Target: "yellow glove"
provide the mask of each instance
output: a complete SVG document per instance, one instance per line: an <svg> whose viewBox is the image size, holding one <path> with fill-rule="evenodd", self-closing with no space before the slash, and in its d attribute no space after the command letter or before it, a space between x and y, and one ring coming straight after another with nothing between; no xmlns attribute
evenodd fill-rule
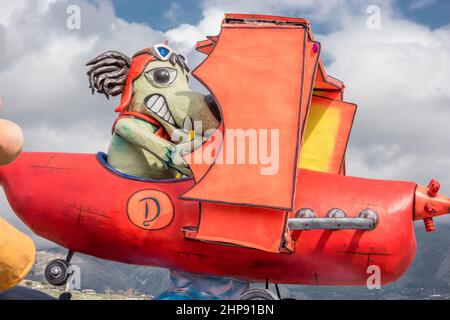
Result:
<svg viewBox="0 0 450 320"><path fill-rule="evenodd" d="M30 237L22 233L13 227L4 220L0 218L0 291L3 291L13 287L23 280L30 271L34 264L36 252L34 244Z"/></svg>

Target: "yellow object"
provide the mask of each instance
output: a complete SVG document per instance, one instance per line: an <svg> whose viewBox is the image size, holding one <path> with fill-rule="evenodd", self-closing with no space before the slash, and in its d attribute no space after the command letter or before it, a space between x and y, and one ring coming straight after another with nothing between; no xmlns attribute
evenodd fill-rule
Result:
<svg viewBox="0 0 450 320"><path fill-rule="evenodd" d="M3 291L12 288L24 279L34 265L36 251L35 246L31 238L14 228L4 220L0 218L0 291Z"/></svg>
<svg viewBox="0 0 450 320"><path fill-rule="evenodd" d="M191 141L195 138L196 132L193 130L192 129L189 133L189 138L188 136L189 140L190 141Z"/></svg>
<svg viewBox="0 0 450 320"><path fill-rule="evenodd" d="M307 120L305 126L302 149L300 155L299 166L300 168L323 172L338 174L341 169L356 109L356 105L342 101L334 100L323 97L313 96Z"/></svg>
<svg viewBox="0 0 450 320"><path fill-rule="evenodd" d="M339 110L328 108L319 104L311 106L306 124L304 138L304 143L302 147L300 161L300 167L306 169L324 172L328 172L328 170L335 146L335 139L338 130L340 118Z"/></svg>

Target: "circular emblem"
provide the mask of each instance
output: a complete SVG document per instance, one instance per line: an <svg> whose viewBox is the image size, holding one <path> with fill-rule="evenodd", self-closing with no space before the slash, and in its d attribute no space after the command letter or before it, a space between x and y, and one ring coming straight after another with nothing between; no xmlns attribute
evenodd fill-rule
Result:
<svg viewBox="0 0 450 320"><path fill-rule="evenodd" d="M174 210L173 205L170 199L166 194L156 190L142 190L133 194L129 199L127 205L127 213L130 220L133 224L143 229L150 230L158 230L167 227L172 221L174 214Z"/></svg>

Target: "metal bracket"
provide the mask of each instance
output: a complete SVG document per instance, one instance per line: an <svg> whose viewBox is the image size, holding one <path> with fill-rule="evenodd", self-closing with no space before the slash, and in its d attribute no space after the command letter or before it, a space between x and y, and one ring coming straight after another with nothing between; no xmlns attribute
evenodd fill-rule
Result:
<svg viewBox="0 0 450 320"><path fill-rule="evenodd" d="M292 218L288 220L288 226L290 230L371 230L375 229L376 225L376 220L371 218Z"/></svg>
<svg viewBox="0 0 450 320"><path fill-rule="evenodd" d="M294 218L288 219L288 226L289 230L373 230L377 225L379 218L377 212L369 208L364 209L359 212L357 217L352 218L348 218L346 213L341 209L337 208L333 208L328 211L325 217L317 218L313 209L309 208L301 208L296 213Z"/></svg>

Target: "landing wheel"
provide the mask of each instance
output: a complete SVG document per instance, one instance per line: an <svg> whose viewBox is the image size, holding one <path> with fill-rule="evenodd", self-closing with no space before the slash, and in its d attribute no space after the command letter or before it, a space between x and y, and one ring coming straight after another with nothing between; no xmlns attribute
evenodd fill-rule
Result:
<svg viewBox="0 0 450 320"><path fill-rule="evenodd" d="M58 300L71 300L72 296L73 295L69 292L65 292L60 295Z"/></svg>
<svg viewBox="0 0 450 320"><path fill-rule="evenodd" d="M239 300L278 300L278 298L270 291L266 289L261 289L256 288L252 289L249 289L243 292L238 299Z"/></svg>
<svg viewBox="0 0 450 320"><path fill-rule="evenodd" d="M48 263L45 270L45 277L48 282L52 285L57 286L61 286L65 285L70 275L69 272L70 263L65 260L60 259L56 259Z"/></svg>

